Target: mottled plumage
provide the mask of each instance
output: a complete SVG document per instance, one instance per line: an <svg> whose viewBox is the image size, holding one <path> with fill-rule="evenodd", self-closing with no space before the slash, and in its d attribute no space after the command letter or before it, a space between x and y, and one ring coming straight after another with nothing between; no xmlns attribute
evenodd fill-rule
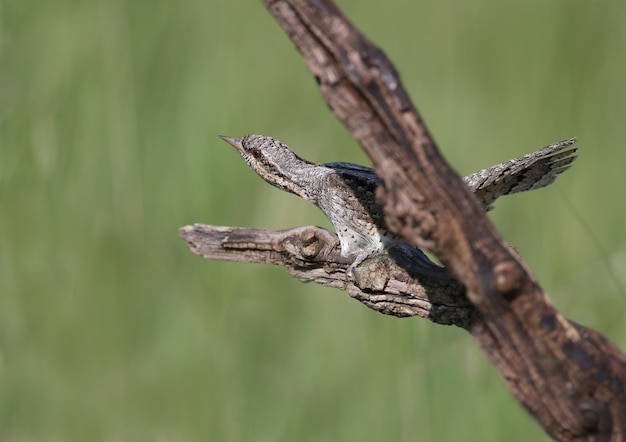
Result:
<svg viewBox="0 0 626 442"><path fill-rule="evenodd" d="M251 168L268 183L283 190L293 193L315 204L329 219L335 228L341 243L343 256L358 254L363 256L381 251L390 245L405 240L388 232L385 226L382 206L376 201L375 192L381 181L371 168L348 163L336 163L318 164L302 159L283 143L273 138L259 135L248 135L242 138L220 137L236 148ZM486 210L491 209L493 202L500 196L540 188L552 183L560 173L567 169L575 159L576 148L564 149L574 143L576 139L568 139L526 155L477 172L463 178Z"/></svg>

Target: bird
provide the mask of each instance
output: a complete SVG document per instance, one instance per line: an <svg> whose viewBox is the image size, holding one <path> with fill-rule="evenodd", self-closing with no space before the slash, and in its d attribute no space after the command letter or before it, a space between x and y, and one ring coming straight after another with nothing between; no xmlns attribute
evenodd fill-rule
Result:
<svg viewBox="0 0 626 442"><path fill-rule="evenodd" d="M341 255L345 257L356 255L360 263L365 257L381 253L395 245L406 243L403 238L392 233L385 226L383 207L376 197L376 188L383 183L372 168L345 162L339 162L319 164L301 158L289 146L273 137L261 135L249 135L239 138L220 135L221 138L236 149L251 169L265 181L275 187L294 194L316 205L327 217L335 229L341 245ZM568 169L576 158L577 148L569 148L577 139L571 138L550 145L531 153L476 172L465 177L464 181L472 191L484 210L491 210L496 199L501 196L540 188L551 184L559 174Z"/></svg>

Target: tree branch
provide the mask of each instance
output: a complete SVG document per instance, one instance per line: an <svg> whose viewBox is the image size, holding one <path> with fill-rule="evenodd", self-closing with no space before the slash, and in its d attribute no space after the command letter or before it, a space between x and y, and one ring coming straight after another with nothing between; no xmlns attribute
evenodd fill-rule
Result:
<svg viewBox="0 0 626 442"><path fill-rule="evenodd" d="M567 320L554 308L521 258L507 246L483 212L469 189L441 156L434 141L404 89L393 66L382 51L375 46L350 23L331 0L264 0L265 4L301 52L331 111L343 122L369 155L383 184L376 194L384 202L386 226L415 246L431 249L451 273L432 264L417 248L394 248L386 255L368 258L356 265L340 255L336 234L312 226L280 231L197 225L184 227L179 231L193 252L207 258L283 265L294 276L344 290L369 307L389 315L426 317L438 323L459 325L469 331L500 371L509 389L550 435L560 440L623 440L626 436L626 357L616 346L594 331ZM353 278L345 276L351 267Z"/></svg>
<svg viewBox="0 0 626 442"><path fill-rule="evenodd" d="M353 260L341 256L337 235L321 228L312 226L277 231L196 224L179 229L179 236L187 241L192 252L207 259L280 265L286 268L290 274L304 281L312 281L327 286L347 291L351 296L372 309L381 313L398 317L419 316L440 324L469 328L479 313L463 295L464 289L443 269L433 264L420 251L392 250L390 254L368 258L352 269L354 279L347 278L346 273Z"/></svg>
<svg viewBox="0 0 626 442"><path fill-rule="evenodd" d="M553 437L561 440L622 438L626 429L626 359L621 351L596 332L568 321L555 310L523 261L508 248L459 177L445 161L404 89L394 68L385 55L356 29L330 0L263 0L266 6L292 39L318 82L322 95L333 112L346 126L367 152L385 186L379 196L385 203L386 225L416 246L431 249L466 289L467 296L482 314L469 330L499 369L512 392Z"/></svg>

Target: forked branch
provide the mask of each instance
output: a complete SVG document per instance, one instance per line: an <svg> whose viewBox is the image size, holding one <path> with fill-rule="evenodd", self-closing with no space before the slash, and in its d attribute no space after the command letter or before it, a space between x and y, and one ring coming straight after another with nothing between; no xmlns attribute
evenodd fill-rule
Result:
<svg viewBox="0 0 626 442"><path fill-rule="evenodd" d="M346 273L353 260L341 256L337 235L322 228L311 226L278 231L197 224L180 228L179 235L188 242L191 251L205 258L231 261L280 265L286 268L290 274L300 279L347 291L351 296L375 311L397 317L419 316L440 324L469 328L479 313L465 297L463 287L450 277L446 271L432 264L425 255L414 252L407 258L401 250L365 260L353 269L354 279L347 278Z"/></svg>
<svg viewBox="0 0 626 442"><path fill-rule="evenodd" d="M310 72L316 77L322 94L332 112L343 122L371 158L377 173L384 182L384 190L378 193L385 204L385 219L388 227L415 245L432 250L465 288L468 297L482 315L471 324L470 331L501 372L510 390L535 417L550 435L561 440L585 439L589 440L622 439L626 431L626 358L620 350L596 332L568 321L552 305L523 261L508 248L460 178L445 161L404 89L395 69L385 55L354 27L331 0L264 0L265 5L287 33L303 56Z"/></svg>
<svg viewBox="0 0 626 442"><path fill-rule="evenodd" d="M567 320L554 308L521 258L507 246L487 218L469 189L443 158L404 88L394 67L384 54L354 27L331 0L264 0L265 5L287 33L302 55L331 111L342 121L372 159L377 175L384 181L378 193L385 206L385 220L388 228L414 245L432 250L459 283L452 295L454 309L468 311L467 320L437 321L457 324L467 328L500 371L510 390L552 437L561 440L623 440L626 434L626 357L617 347L596 332ZM248 232L224 232L218 227L183 228L180 234L188 240L199 233L222 236L213 252L221 259L231 259L237 254L245 260L281 263L295 274L311 265L331 285L346 279L344 265L336 254L331 235L317 230L272 232L256 231L252 242ZM374 295L388 296L389 283L397 279L378 276L394 274L386 264L366 261L358 266L366 271L357 274L357 287L372 300ZM393 261L412 278L421 273L410 270L420 259L396 257ZM417 291L425 282L417 277L417 285L405 286ZM428 309L435 304L429 296L425 296ZM404 311L421 316L413 306ZM439 273L434 280L450 280ZM390 298L392 305L398 305L399 298ZM394 314L393 308L382 312Z"/></svg>

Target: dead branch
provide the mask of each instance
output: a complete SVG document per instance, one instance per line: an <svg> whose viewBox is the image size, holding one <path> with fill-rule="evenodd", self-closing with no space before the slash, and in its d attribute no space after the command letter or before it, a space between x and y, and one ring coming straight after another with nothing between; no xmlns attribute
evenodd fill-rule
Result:
<svg viewBox="0 0 626 442"><path fill-rule="evenodd" d="M384 182L378 193L385 206L385 220L388 227L414 245L432 250L460 283L452 297L454 306L474 305L466 320L445 322L465 326L499 369L510 390L552 437L561 440L624 440L626 428L626 357L617 347L596 332L567 320L554 308L525 264L504 242L483 212L467 186L445 161L404 89L393 66L383 53L356 29L330 0L264 0L264 4L292 39L318 83L322 94L332 112L342 121L372 159L377 174ZM329 233L314 230L273 232L225 231L218 227L185 227L180 233L197 251L218 258L284 264L294 275L303 270L318 272L319 281L341 288L346 266L337 256ZM379 276L395 272L385 264L366 262L360 277L355 286L368 298L359 299L374 309L373 295L389 296L388 289L395 277ZM435 303L430 295L423 298L408 291L423 303L428 315L419 313L421 307L393 310L403 301L392 296L389 308L379 310L389 314L429 316ZM407 289L431 293L419 276ZM355 289L348 284L345 288L353 295Z"/></svg>
<svg viewBox="0 0 626 442"><path fill-rule="evenodd" d="M441 156L434 141L405 91L393 66L383 53L356 29L330 0L264 0L265 4L301 52L331 111L343 122L369 155L385 187L379 196L385 204L385 220L389 228L415 245L432 250L465 288L467 296L483 315L470 326L470 331L501 372L510 390L533 415L549 434L560 440L590 439L595 440L622 439L626 430L626 358L620 350L596 332L569 321L556 311L523 261L508 248L460 178Z"/></svg>
<svg viewBox="0 0 626 442"><path fill-rule="evenodd" d="M372 309L381 313L398 317L419 316L440 324L469 328L478 313L468 300L463 296L464 290L445 270L431 263L426 256L416 250L408 251L392 250L390 254L368 258L353 269L354 279L347 278L346 273L353 260L341 256L338 238L335 234L319 227L310 226L278 231L196 224L180 228L179 235L188 242L191 251L205 258L229 261L272 264L285 267L290 274L304 281L310 281L347 291L350 295Z"/></svg>

